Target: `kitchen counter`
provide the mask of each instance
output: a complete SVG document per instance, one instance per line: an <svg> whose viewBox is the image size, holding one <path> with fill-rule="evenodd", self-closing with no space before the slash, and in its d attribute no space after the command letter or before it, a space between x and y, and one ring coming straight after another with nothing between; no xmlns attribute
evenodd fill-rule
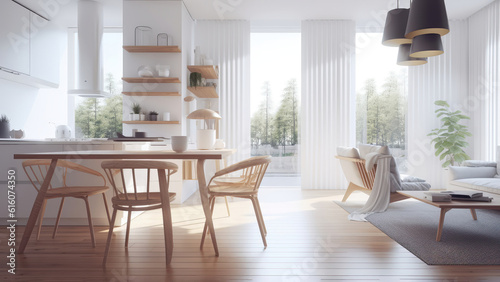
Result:
<svg viewBox="0 0 500 282"><path fill-rule="evenodd" d="M81 144L90 145L94 145L113 144L115 141L104 139L78 139L74 138L68 139L58 139L54 138L40 139L22 139L4 138L0 138L0 145L29 145L27 144L34 145L76 145Z"/></svg>

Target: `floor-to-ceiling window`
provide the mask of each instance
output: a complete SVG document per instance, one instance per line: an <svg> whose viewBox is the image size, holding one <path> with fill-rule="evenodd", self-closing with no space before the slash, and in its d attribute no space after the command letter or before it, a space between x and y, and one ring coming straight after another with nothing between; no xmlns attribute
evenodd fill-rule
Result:
<svg viewBox="0 0 500 282"><path fill-rule="evenodd" d="M399 66L396 63L398 48L382 46L382 33L357 33L356 42L356 136L357 144L364 143L382 145L387 145L397 160L400 171L404 172L407 153L406 144L407 91L407 67Z"/></svg>
<svg viewBox="0 0 500 282"><path fill-rule="evenodd" d="M299 146L300 86L301 67L301 33L251 33L251 141L252 147L251 152L252 156L263 155L272 155L272 162L268 168L263 185L274 186L300 186Z"/></svg>
<svg viewBox="0 0 500 282"><path fill-rule="evenodd" d="M74 111L75 133L75 138L105 138L116 137L116 132L122 133L122 84L121 80L123 69L122 47L123 43L123 34L121 29L105 29L102 40L102 48L103 90L111 95L105 98L93 98L75 97L74 102ZM77 43L77 32L70 34L72 41L71 47L75 50L74 54L76 55ZM76 60L76 56L73 56L73 60Z"/></svg>

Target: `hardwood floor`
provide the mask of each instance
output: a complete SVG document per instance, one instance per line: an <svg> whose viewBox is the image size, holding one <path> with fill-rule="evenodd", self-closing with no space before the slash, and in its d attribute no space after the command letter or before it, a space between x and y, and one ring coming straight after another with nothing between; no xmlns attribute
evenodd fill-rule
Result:
<svg viewBox="0 0 500 282"><path fill-rule="evenodd" d="M6 261L8 230L2 226L0 234L3 266L0 277L12 281L209 281L500 281L500 266L428 266L369 223L348 221L346 212L332 201L341 199L344 191L326 190L302 190L295 188L262 188L259 194L262 209L268 233L267 237L268 247L264 249L250 199L230 199L231 216L228 217L223 199L218 199L215 208L214 221L221 257L215 257L210 240L206 240L204 250L200 252L199 247L203 225L203 212L198 198L194 196L181 206L172 206L174 229L174 251L171 265L167 268L165 264L164 244L160 211L149 211L132 220L129 248L124 249L125 227L116 228L111 245L107 268L101 266L107 232L107 227L96 227L96 248L91 247L87 226L76 227L60 226L56 239L51 239L51 227L43 228L40 240L36 242L34 234L23 255L17 255L16 275L7 274ZM18 226L17 233L18 245L24 229ZM349 200L367 197L359 193L354 193Z"/></svg>

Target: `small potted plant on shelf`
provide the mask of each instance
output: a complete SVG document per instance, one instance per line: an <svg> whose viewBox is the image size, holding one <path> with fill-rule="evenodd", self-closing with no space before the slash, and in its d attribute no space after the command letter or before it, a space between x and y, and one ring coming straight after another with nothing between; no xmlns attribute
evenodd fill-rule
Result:
<svg viewBox="0 0 500 282"><path fill-rule="evenodd" d="M140 104L134 103L132 107L133 117L133 121L138 121L140 120L141 106L139 105Z"/></svg>
<svg viewBox="0 0 500 282"><path fill-rule="evenodd" d="M149 114L149 120L152 121L157 121L158 119L158 112L154 111L150 111Z"/></svg>
<svg viewBox="0 0 500 282"><path fill-rule="evenodd" d="M194 87L201 86L202 82L202 78L201 73L197 72L192 72L190 75L190 87Z"/></svg>
<svg viewBox="0 0 500 282"><path fill-rule="evenodd" d="M9 120L6 115L1 115L0 120L0 138L10 138L10 125Z"/></svg>

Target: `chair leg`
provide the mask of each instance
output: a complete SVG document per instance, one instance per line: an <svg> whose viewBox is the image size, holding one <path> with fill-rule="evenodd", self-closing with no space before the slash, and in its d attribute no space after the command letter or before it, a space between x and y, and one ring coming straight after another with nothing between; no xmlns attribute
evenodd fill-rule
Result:
<svg viewBox="0 0 500 282"><path fill-rule="evenodd" d="M129 211L128 212L127 226L126 230L125 247L128 248L129 235L131 219L131 213L133 212Z"/></svg>
<svg viewBox="0 0 500 282"><path fill-rule="evenodd" d="M267 242L265 237L266 237L264 229L263 222L261 222L261 218L259 216L259 212L258 201L256 201L256 198L252 197L250 197L251 200L254 207L255 212L261 235L264 246L267 247Z"/></svg>
<svg viewBox="0 0 500 282"><path fill-rule="evenodd" d="M88 199L87 195L86 197L83 197L84 202L85 201L87 212L88 221L91 238L92 246L94 248L96 247L95 240L94 231L91 214L90 208L88 200Z"/></svg>
<svg viewBox="0 0 500 282"><path fill-rule="evenodd" d="M60 217L62 212L63 204L64 206L65 197L62 197L61 200L60 206L56 220L52 236L53 240L55 237L57 232L60 219Z"/></svg>
<svg viewBox="0 0 500 282"><path fill-rule="evenodd" d="M108 255L113 232L115 220L116 219L117 209L113 209L113 212L109 228L107 241L104 255L103 262L103 266L107 265L106 264L107 259Z"/></svg>
<svg viewBox="0 0 500 282"><path fill-rule="evenodd" d="M230 216L229 204L228 203L227 196L224 197L227 211L228 216Z"/></svg>
<svg viewBox="0 0 500 282"><path fill-rule="evenodd" d="M354 191L359 190L357 185L356 185L351 182L348 187L343 197L342 202L345 202L347 199Z"/></svg>
<svg viewBox="0 0 500 282"><path fill-rule="evenodd" d="M42 224L43 223L43 219L45 211L47 200L48 199L44 199L42 204L39 216L38 223L37 238L36 238L38 241L40 236Z"/></svg>
<svg viewBox="0 0 500 282"><path fill-rule="evenodd" d="M267 235L267 231L264 221L262 212L260 207L260 203L257 196L254 197L256 198L254 198L257 204L257 207L259 212L259 216L262 223L263 228L265 233L265 235Z"/></svg>
<svg viewBox="0 0 500 282"><path fill-rule="evenodd" d="M107 203L107 201L105 193L104 192L102 193L104 204L105 207L108 220L108 224L112 223L111 222L111 220L109 210Z"/></svg>
<svg viewBox="0 0 500 282"><path fill-rule="evenodd" d="M167 198L162 204L162 213L164 233L165 246L166 260L166 264L169 265L172 259L174 243L173 240L173 230L171 212L170 203L168 197L168 191L166 197Z"/></svg>
<svg viewBox="0 0 500 282"><path fill-rule="evenodd" d="M209 233L208 226L206 222L205 222L202 234L202 237L200 245L200 250L204 249L203 248L204 243L206 235ZM215 202L215 197L211 196L209 199L209 203L211 207L211 211L213 215L213 213Z"/></svg>

